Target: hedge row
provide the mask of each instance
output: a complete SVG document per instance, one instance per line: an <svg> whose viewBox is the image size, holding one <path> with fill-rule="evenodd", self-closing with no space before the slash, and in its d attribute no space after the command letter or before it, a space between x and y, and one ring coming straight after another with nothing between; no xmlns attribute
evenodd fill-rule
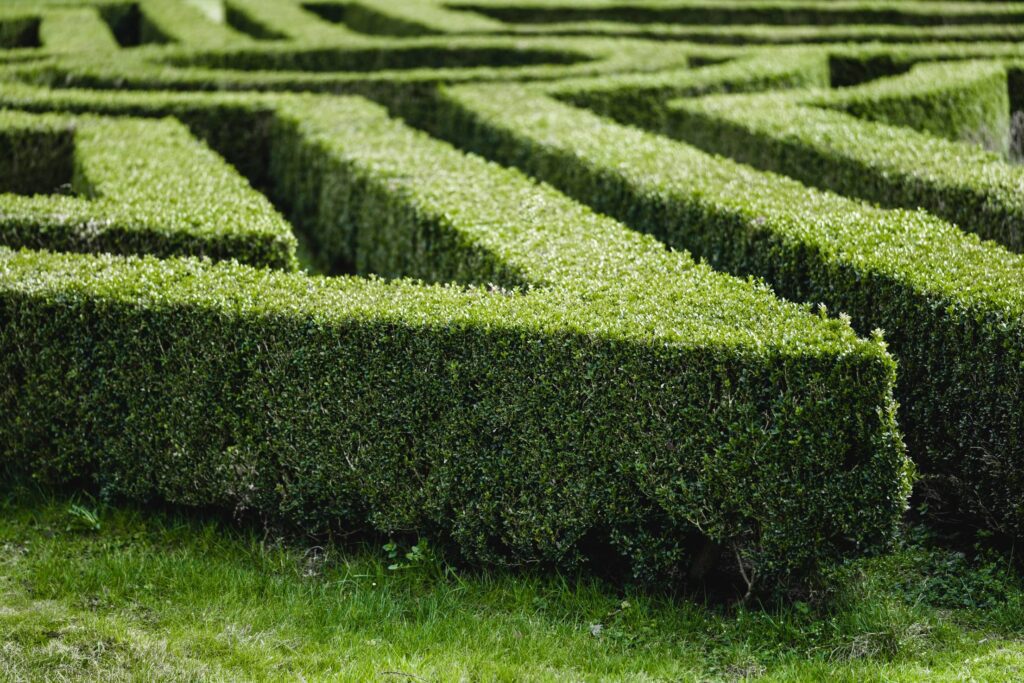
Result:
<svg viewBox="0 0 1024 683"><path fill-rule="evenodd" d="M62 52L78 52L111 51L119 49L119 45L109 26L96 8L77 8L79 9L51 10L43 13L39 31L40 42L45 51Z"/></svg>
<svg viewBox="0 0 1024 683"><path fill-rule="evenodd" d="M1012 23L920 26L922 25L850 25L846 24L818 25L725 24L721 25L654 23L631 23L608 21L583 21L533 24L505 24L505 31L523 35L616 36L640 39L670 40L727 45L774 45L817 44L854 42L871 43L992 42L996 41L1019 42L1024 36L1024 26Z"/></svg>
<svg viewBox="0 0 1024 683"><path fill-rule="evenodd" d="M287 223L236 173L177 122L122 119L77 118L55 115L36 115L0 111L0 134L6 154L0 165L0 190L15 194L0 195L0 244L89 252L148 253L159 255L202 255L217 259L232 258L257 265L294 269L296 242Z"/></svg>
<svg viewBox="0 0 1024 683"><path fill-rule="evenodd" d="M1000 42L945 42L890 45L876 43L831 45L826 48L832 65L832 86L857 85L874 79L901 74L918 64L928 62L976 60L997 60L1010 65L1024 59L1024 45L1020 41Z"/></svg>
<svg viewBox="0 0 1024 683"><path fill-rule="evenodd" d="M314 13L306 10L297 2L284 1L268 2L264 0L225 0L224 5L226 23L236 29L254 38L261 40L276 40L287 39L309 43L343 44L358 37L343 26L339 26L323 20Z"/></svg>
<svg viewBox="0 0 1024 683"><path fill-rule="evenodd" d="M604 120L521 87L463 86L443 89L438 102L441 134L473 150L524 169L598 209L731 272L764 276L785 298L825 302L832 310L849 313L858 329L884 328L900 365L898 395L910 452L927 473L941 477L970 511L984 516L990 525L1018 536L1024 531L1024 296L1020 286L1024 271L1022 258L922 212L888 211L806 187L794 181L759 172L672 141Z"/></svg>
<svg viewBox="0 0 1024 683"><path fill-rule="evenodd" d="M990 152L902 127L894 127L811 106L804 106L787 95L761 95L748 99L713 97L671 102L667 133L712 152L723 154L760 168L790 175L810 185L877 202L887 206L922 207L988 239L994 239L1016 251L1024 250L1024 197L1020 192L1024 171Z"/></svg>
<svg viewBox="0 0 1024 683"><path fill-rule="evenodd" d="M0 442L47 478L93 477L109 494L245 508L321 530L328 525L430 533L451 539L466 557L478 561L572 565L588 552L608 561L608 546L644 578L680 575L700 534L716 539L773 577L806 570L818 560L884 544L893 534L907 495L908 466L894 420L894 365L879 341L860 341L843 321L821 319L753 284L727 277L603 218L519 174L472 157L390 119L380 106L352 98L277 97L269 140L270 181L296 198L293 213L325 253L348 254L362 270L500 286L472 289L287 275L229 265L6 253L0 271L0 356L6 376L18 378L3 396Z"/></svg>
<svg viewBox="0 0 1024 683"><path fill-rule="evenodd" d="M661 130L668 126L667 119L671 114L666 105L672 99L725 92L749 92L824 87L829 86L829 64L825 53L803 51L777 54L770 60L758 55L699 68L678 69L647 73L558 80L544 86L545 92L563 101L586 108L628 124Z"/></svg>
<svg viewBox="0 0 1024 683"><path fill-rule="evenodd" d="M194 47L216 47L251 42L247 36L212 20L195 5L179 0L116 0L97 2L32 2L28 0L11 0L0 9L0 27L20 16L20 21L30 21L36 24L35 33L26 34L22 42L28 47L42 47L41 52L85 53L114 50L121 46L129 47L146 44L177 43ZM0 47L6 46L3 37L4 31L0 28Z"/></svg>
<svg viewBox="0 0 1024 683"><path fill-rule="evenodd" d="M195 5L179 0L140 0L139 9L139 43L155 43L172 42L191 46L213 48L236 44L245 44L251 42L249 36L235 30L231 26L215 22Z"/></svg>
<svg viewBox="0 0 1024 683"><path fill-rule="evenodd" d="M608 2L604 0L444 0L447 6L475 12L509 23L534 23L604 21L636 23L719 24L895 24L927 26L941 24L1000 24L1024 22L1024 7L1019 3L987 3L980 5L962 2L943 2L925 1L896 3L873 0L837 3L826 0L720 0L712 4L698 0Z"/></svg>
<svg viewBox="0 0 1024 683"><path fill-rule="evenodd" d="M389 0L362 0L358 2L318 1L302 3L305 8L328 21L344 24L349 29L366 34L400 36L408 36L453 33L485 33L501 31L504 27L502 23L474 13L453 11L440 4L425 2L393 2Z"/></svg>
<svg viewBox="0 0 1024 683"><path fill-rule="evenodd" d="M92 54L61 55L34 66L23 66L11 77L54 86L160 90L305 90L368 94L405 94L439 83L491 80L542 80L616 73L624 71L653 71L687 66L686 48L667 48L656 43L592 39L529 39L495 36L482 37L464 36L382 39L355 36L341 45L323 46L287 42L263 44L259 49L243 46L201 51L185 47L148 47L110 55Z"/></svg>
<svg viewBox="0 0 1024 683"><path fill-rule="evenodd" d="M881 79L856 87L832 90L817 96L801 99L806 103L846 112L861 118L908 127L948 139L976 143L1004 155L1009 152L1010 130L1010 105L1006 66L997 62L968 62L919 63L904 75Z"/></svg>

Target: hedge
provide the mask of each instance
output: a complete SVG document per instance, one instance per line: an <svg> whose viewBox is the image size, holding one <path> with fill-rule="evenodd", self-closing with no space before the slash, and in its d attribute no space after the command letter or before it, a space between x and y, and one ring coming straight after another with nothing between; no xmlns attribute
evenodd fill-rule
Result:
<svg viewBox="0 0 1024 683"><path fill-rule="evenodd" d="M857 87L838 89L804 100L810 104L846 112L861 118L907 127L949 139L979 144L1006 156L1010 138L1010 105L1006 66L996 62L941 62L915 65L907 74L882 79Z"/></svg>
<svg viewBox="0 0 1024 683"><path fill-rule="evenodd" d="M110 55L94 54L58 55L35 66L23 66L9 76L33 83L67 87L167 90L292 90L342 92L377 96L412 96L439 83L494 80L538 80L678 68L689 64L685 47L667 48L656 43L602 39L530 39L496 36L452 36L399 39L373 39L353 35L353 39L331 46L283 41L253 47L240 45L214 50L169 46L152 46Z"/></svg>
<svg viewBox="0 0 1024 683"><path fill-rule="evenodd" d="M212 48L235 44L244 44L252 42L248 36L235 30L230 26L213 21L201 10L196 6L180 0L140 0L139 43L155 43L170 42L199 47Z"/></svg>
<svg viewBox="0 0 1024 683"><path fill-rule="evenodd" d="M3 396L0 442L43 479L93 479L107 494L244 508L321 531L329 526L429 533L449 540L474 562L575 564L583 558L622 557L640 578L679 577L702 534L719 541L772 578L805 572L821 560L884 545L895 533L908 489L908 465L894 421L894 365L879 340L859 341L847 324L780 301L762 286L718 274L514 172L467 155L389 118L381 107L354 98L274 98L269 169L273 182L296 196L296 222L314 238L332 237L331 226L344 226L335 254L351 253L360 270L481 285L471 289L276 273L227 264L5 252L0 272L0 365L14 381Z"/></svg>
<svg viewBox="0 0 1024 683"><path fill-rule="evenodd" d="M39 32L40 44L48 51L71 52L117 50L119 45L108 24L104 21L96 8L81 8L62 10L49 10L43 14Z"/></svg>
<svg viewBox="0 0 1024 683"><path fill-rule="evenodd" d="M992 24L1023 23L1024 10L1019 3L987 3L976 5L966 2L901 2L861 1L837 3L826 0L757 0L720 0L711 4L697 0L647 1L610 3L603 0L513 0L447 0L443 3L451 8L476 12L507 23L534 23L604 21L640 23L715 24L810 24L814 25L843 24L894 24L926 26L940 24Z"/></svg>
<svg viewBox="0 0 1024 683"><path fill-rule="evenodd" d="M1024 199L1019 191L1024 172L993 153L904 128L863 120L843 113L802 105L787 96L768 95L745 101L712 97L671 103L667 131L672 136L763 169L783 173L818 187L878 202L887 206L922 207L988 239L994 239L1016 251L1024 250Z"/></svg>
<svg viewBox="0 0 1024 683"><path fill-rule="evenodd" d="M306 10L298 3L286 1L268 2L261 0L224 0L225 18L228 24L238 30L254 38L261 40L275 40L288 39L310 43L342 44L358 37L343 26L338 26L323 20L314 13Z"/></svg>
<svg viewBox="0 0 1024 683"><path fill-rule="evenodd" d="M1024 528L1024 405L1024 265L1020 257L922 212L888 211L806 187L794 181L764 173L675 142L604 120L522 87L459 86L441 90L437 132L467 148L520 168L600 210L730 272L763 276L783 297L824 302L831 310L851 314L856 329L884 328L900 365L898 396L910 453L925 472L940 478L967 510L984 517L990 526L1019 536Z"/></svg>
<svg viewBox="0 0 1024 683"><path fill-rule="evenodd" d="M820 45L834 43L915 43L958 42L969 43L1002 41L1017 42L1024 38L1024 28L1020 24L908 25L868 24L851 25L847 24L821 25L725 24L716 25L698 24L648 23L639 24L613 21L581 21L528 24L505 24L506 32L529 36L615 36L639 39L686 41L719 45Z"/></svg>
<svg viewBox="0 0 1024 683"><path fill-rule="evenodd" d="M0 111L0 135L7 153L0 164L0 189L12 194L0 195L0 244L61 250L169 255L202 255L220 259L233 258L252 264L294 269L296 242L287 223L279 217L267 201L178 122L30 114Z"/></svg>
<svg viewBox="0 0 1024 683"><path fill-rule="evenodd" d="M699 68L665 70L654 73L628 74L559 80L544 86L545 92L563 101L586 108L628 124L660 130L668 126L666 119L671 115L665 104L672 99L726 92L750 92L818 87L827 87L829 83L829 68L827 56L820 52L794 51L775 55L769 61L758 55Z"/></svg>
<svg viewBox="0 0 1024 683"><path fill-rule="evenodd" d="M474 13L453 11L440 4L416 1L395 3L389 0L361 0L357 2L317 1L302 3L306 9L333 23L341 23L351 30L366 34L400 36L409 36L454 33L485 33L502 31L506 27L501 23Z"/></svg>

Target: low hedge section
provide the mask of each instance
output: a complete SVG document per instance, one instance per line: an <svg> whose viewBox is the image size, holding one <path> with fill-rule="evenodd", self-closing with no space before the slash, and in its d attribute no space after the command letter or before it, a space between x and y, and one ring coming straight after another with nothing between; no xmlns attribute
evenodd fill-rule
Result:
<svg viewBox="0 0 1024 683"><path fill-rule="evenodd" d="M903 127L862 120L848 114L799 104L791 96L770 94L747 99L712 97L669 103L668 134L707 150L728 156L763 169L783 173L815 186L891 206L926 209L988 239L993 239L1016 251L1024 250L1024 196L1019 192L1024 172L996 154Z"/></svg>
<svg viewBox="0 0 1024 683"><path fill-rule="evenodd" d="M351 30L370 35L409 36L453 33L480 33L499 32L507 29L504 24L475 13L454 11L439 3L421 2L393 2L389 0L360 0L356 2L340 2L336 0L317 0L302 3L304 8L333 23L340 23Z"/></svg>
<svg viewBox="0 0 1024 683"><path fill-rule="evenodd" d="M620 557L640 579L678 578L687 571L695 541L711 537L768 580L805 573L821 560L883 546L894 536L908 491L909 467L894 420L894 365L879 340L858 340L848 325L777 300L765 287L719 274L520 175L458 151L389 118L382 107L354 98L279 98L270 136L270 180L298 196L294 213L314 238L343 225L334 253L352 256L361 270L475 284L472 288L285 274L230 264L4 251L0 267L0 365L12 381L3 392L0 428L9 463L51 480L92 479L109 495L241 508L321 531L329 527L427 533L448 540L473 562L575 564L585 559Z"/></svg>
<svg viewBox="0 0 1024 683"><path fill-rule="evenodd" d="M712 93L749 92L829 87L829 66L827 56L820 52L794 51L775 55L770 61L758 56L737 59L698 68L674 69L648 73L633 73L607 76L558 80L543 87L545 92L565 102L584 107L627 124L658 130L668 127L667 119L671 114L666 105L669 101L682 97L695 97Z"/></svg>
<svg viewBox="0 0 1024 683"><path fill-rule="evenodd" d="M290 269L296 266L296 241L287 222L246 181L176 121L24 114L0 111L0 137L5 143L6 155L0 165L0 203L0 244L73 251L206 256L217 259L233 258L251 264Z"/></svg>
<svg viewBox="0 0 1024 683"><path fill-rule="evenodd" d="M805 103L846 112L858 117L898 126L904 126L947 139L979 144L1004 156L1009 152L1010 130L1010 105L1006 65L996 62L919 63L904 75L880 79L861 86L834 90L803 100Z"/></svg>
<svg viewBox="0 0 1024 683"><path fill-rule="evenodd" d="M776 1L722 0L712 3L693 0L607 2L603 0L444 0L448 7L476 12L507 23L535 23L601 21L619 21L633 23L721 24L746 24L757 23L786 25L795 24L827 25L834 24L897 24L908 25L1021 23L1024 19L1024 11L1018 3L925 2L881 2L874 0L836 3L829 0Z"/></svg>
<svg viewBox="0 0 1024 683"><path fill-rule="evenodd" d="M523 87L459 86L441 90L437 132L470 149L521 168L600 210L732 273L761 275L788 299L825 302L831 310L850 314L857 329L884 328L900 365L898 395L909 451L925 472L947 484L964 506L995 528L1019 536L1024 530L1024 409L1024 295L1019 285L1024 274L1021 257L922 212L888 211L830 194L631 128L620 126Z"/></svg>
<svg viewBox="0 0 1024 683"><path fill-rule="evenodd" d="M751 24L716 24L630 23L618 21L581 21L519 24L504 24L504 31L527 36L561 35L568 36L619 36L624 38L683 41L716 45L755 46L824 45L839 43L886 43L890 44L956 42L971 44L987 42L1016 42L1024 38L1024 28L1019 24L978 24L928 25L861 24L789 25L761 23Z"/></svg>
<svg viewBox="0 0 1024 683"><path fill-rule="evenodd" d="M415 96L418 89L428 89L439 83L471 82L493 80L544 80L685 67L688 63L686 46L673 47L651 42L580 38L528 38L509 36L430 36L400 39L353 35L351 39L332 43L284 41L201 50L186 46L149 46L112 55L78 53L73 56L57 56L34 65L22 65L7 78L57 87L118 89L209 91L237 90L308 91L383 96Z"/></svg>

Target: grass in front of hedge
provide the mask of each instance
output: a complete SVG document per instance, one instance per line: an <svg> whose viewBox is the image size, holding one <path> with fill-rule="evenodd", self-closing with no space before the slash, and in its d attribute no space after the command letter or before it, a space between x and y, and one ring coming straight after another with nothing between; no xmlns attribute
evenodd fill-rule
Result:
<svg viewBox="0 0 1024 683"><path fill-rule="evenodd" d="M786 607L704 605L700 600L616 591L593 579L455 571L436 560L429 546L343 550L338 546L303 546L176 512L148 513L129 508L106 508L90 501L10 494L0 501L0 680L458 680L730 680L755 677L790 680L937 680L967 677L997 680L1024 670L1024 586L1004 555L988 551L964 555L935 546L916 531L896 555L854 562L833 571L833 592L817 605L798 601Z"/></svg>

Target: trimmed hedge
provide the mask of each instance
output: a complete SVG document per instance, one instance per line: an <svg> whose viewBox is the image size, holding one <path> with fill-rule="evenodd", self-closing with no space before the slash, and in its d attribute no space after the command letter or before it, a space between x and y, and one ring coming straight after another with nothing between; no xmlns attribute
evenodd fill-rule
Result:
<svg viewBox="0 0 1024 683"><path fill-rule="evenodd" d="M214 48L235 44L252 42L248 36L235 30L230 26L214 22L202 11L197 7L181 0L140 0L140 43L153 43L172 42L198 47Z"/></svg>
<svg viewBox="0 0 1024 683"><path fill-rule="evenodd" d="M634 129L616 125L522 87L463 86L441 90L438 132L468 148L521 168L600 210L733 273L762 275L786 298L825 302L832 310L850 313L857 329L884 328L900 365L898 392L908 447L925 472L943 478L969 511L984 517L990 526L1019 536L1024 530L1024 321L1024 262L1020 257L922 212L888 211L823 192Z"/></svg>
<svg viewBox="0 0 1024 683"><path fill-rule="evenodd" d="M741 100L713 97L669 103L667 132L674 137L760 168L785 174L815 186L891 206L926 209L988 239L993 239L1016 251L1024 250L1024 197L1019 192L1024 171L1005 162L999 155L909 129L863 120L846 114L798 104L791 96L761 95Z"/></svg>
<svg viewBox="0 0 1024 683"><path fill-rule="evenodd" d="M719 0L711 4L697 0L683 0L609 3L605 0L445 0L449 7L476 12L507 23L540 23L596 21L615 21L635 23L721 24L895 24L927 26L941 24L999 24L1024 22L1024 8L1018 3L972 5L968 2L901 2L861 1L837 3L826 0L779 1Z"/></svg>
<svg viewBox="0 0 1024 683"><path fill-rule="evenodd" d="M114 51L118 49L119 45L109 26L103 19L96 8L79 8L81 9L49 10L43 14L39 34L41 44L47 51L68 52Z"/></svg>
<svg viewBox="0 0 1024 683"><path fill-rule="evenodd" d="M397 36L409 36L454 33L485 33L505 30L505 24L473 13L453 11L439 4L410 0L396 3L389 0L361 0L357 2L339 2L335 0L313 0L302 4L304 8L331 22L344 24L348 29L367 34Z"/></svg>
<svg viewBox="0 0 1024 683"><path fill-rule="evenodd" d="M338 26L323 20L314 13L305 10L298 4L287 0L272 2L261 0L224 0L225 21L234 28L258 40L275 40L288 39L308 43L331 44L342 44L358 37L343 26Z"/></svg>
<svg viewBox="0 0 1024 683"><path fill-rule="evenodd" d="M647 74L634 74L558 80L544 87L545 92L569 103L587 108L625 123L660 130L668 125L666 118L671 115L665 104L672 99L724 92L749 92L817 87L827 87L829 83L829 69L827 56L819 52L789 52L766 60L761 56L738 59L701 68L670 70Z"/></svg>
<svg viewBox="0 0 1024 683"><path fill-rule="evenodd" d="M258 48L241 46L205 51L171 46L122 51L114 56L77 54L72 57L57 56L35 66L23 66L9 76L25 81L64 88L72 87L161 90L295 90L355 93L378 97L413 97L439 83L496 80L540 80L678 68L688 65L686 47L671 48L655 43L602 39L530 39L496 36L452 36L403 39L374 39L356 36L351 40L331 46L299 44L291 42L269 43ZM299 69L313 69L313 74Z"/></svg>
<svg viewBox="0 0 1024 683"><path fill-rule="evenodd" d="M274 98L270 168L272 180L297 198L295 212L312 236L324 238L343 226L337 254L348 248L361 270L503 286L484 290L287 275L230 265L6 252L0 270L0 365L15 381L3 396L0 443L47 479L94 478L108 494L245 508L322 531L327 525L429 533L450 539L469 560L516 564L539 561L570 566L610 545L641 578L680 576L699 531L736 550L765 577L804 572L820 560L883 545L894 535L907 493L908 464L895 426L891 392L895 369L881 342L858 340L845 323L809 315L806 309L777 300L763 287L724 276L588 210L519 174L466 155L390 119L380 106L350 98Z"/></svg>
<svg viewBox="0 0 1024 683"><path fill-rule="evenodd" d="M894 125L905 126L951 140L975 143L1005 156L1009 151L1010 131L1010 106L1006 66L993 62L919 63L906 74L878 80L858 87L839 89L817 96L804 99L806 103L846 112L858 117Z"/></svg>
<svg viewBox="0 0 1024 683"><path fill-rule="evenodd" d="M217 259L234 258L251 264L294 269L296 241L287 223L276 214L270 204L202 143L197 142L181 124L172 120L150 121L0 112L0 136L7 152L0 166L0 190L16 194L0 195L0 244L85 252L148 253L159 255L202 255ZM58 196L71 191L78 196Z"/></svg>
<svg viewBox="0 0 1024 683"><path fill-rule="evenodd" d="M532 24L506 24L506 31L529 36L617 36L640 39L688 41L711 44L744 46L749 45L782 45L844 43L848 42L877 43L992 42L996 41L1017 42L1024 38L1024 28L1020 24L910 25L868 24L803 25L741 24L712 25L702 24L643 23L639 24L608 21L588 21L584 22L559 22Z"/></svg>

